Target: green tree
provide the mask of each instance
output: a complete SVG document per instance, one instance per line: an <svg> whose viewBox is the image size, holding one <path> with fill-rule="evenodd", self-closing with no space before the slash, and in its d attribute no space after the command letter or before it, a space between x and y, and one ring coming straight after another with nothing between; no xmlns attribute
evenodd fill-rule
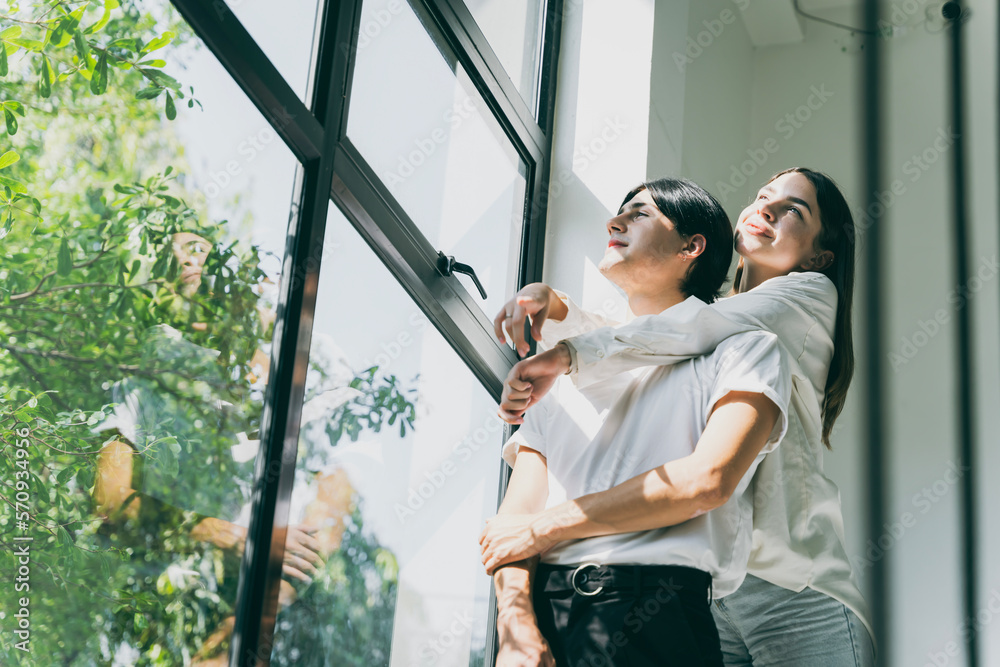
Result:
<svg viewBox="0 0 1000 667"><path fill-rule="evenodd" d="M195 40L167 3L50 0L7 4L0 14L0 99L7 139L0 153L0 489L0 578L3 582L0 657L2 664L59 665L111 664L116 652L137 664L172 665L195 661L232 615L240 550L212 545L192 535L211 509L244 500L250 465L235 465L228 453L238 432L257 438L261 414L260 384L254 376L254 357L272 336L258 312L262 282L260 248L238 244L226 221L210 221L182 175L185 165L169 124L182 100L195 111L194 92L163 71L167 63L152 53ZM287 618L319 613L340 620L367 608L374 620L355 642L339 643L346 664L362 664L374 645L388 646L395 577L394 558L363 531L357 508L341 549L287 612ZM118 401L137 396L142 410L156 401L158 417L131 434L143 478L174 476L196 464L201 482L184 489L188 502L173 505L154 496L128 499L138 511L105 516L94 503L102 449L122 434L102 429L122 407L111 404L117 390ZM331 417L327 430L333 442L390 424L404 429L414 418L413 401L395 380L368 369L347 383L356 393ZM204 239L209 245L198 281L187 275L176 243L181 233ZM21 598L29 597L30 654L19 650L12 642ZM13 585L27 566L30 591L18 591Z"/></svg>

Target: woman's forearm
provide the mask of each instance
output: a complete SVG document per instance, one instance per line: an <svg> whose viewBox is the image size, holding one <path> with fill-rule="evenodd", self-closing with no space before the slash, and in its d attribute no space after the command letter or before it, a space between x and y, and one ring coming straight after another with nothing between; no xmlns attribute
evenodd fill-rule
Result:
<svg viewBox="0 0 1000 667"><path fill-rule="evenodd" d="M693 453L636 476L609 489L571 500L539 513L532 522L532 529L542 541L553 542L654 529L678 524L720 506L728 500L768 440L781 413L778 407L763 394L750 392L730 392L718 402Z"/></svg>
<svg viewBox="0 0 1000 667"><path fill-rule="evenodd" d="M566 502L539 513L533 523L533 528L540 538L556 542L630 532L650 530L681 523L710 510L725 502L723 487L716 476L694 464L686 457L634 477L608 490L590 494Z"/></svg>
<svg viewBox="0 0 1000 667"><path fill-rule="evenodd" d="M777 278L745 293L710 304L691 298L658 314L642 316L623 326L613 329L603 328L573 336L566 341L572 349L574 364L571 369L578 387L582 387L622 372L645 366L669 365L712 352L724 339L736 334L758 330L773 331L788 350L802 350L807 336L817 345L823 339L832 354L833 321L836 312L837 292L829 279L819 273Z"/></svg>

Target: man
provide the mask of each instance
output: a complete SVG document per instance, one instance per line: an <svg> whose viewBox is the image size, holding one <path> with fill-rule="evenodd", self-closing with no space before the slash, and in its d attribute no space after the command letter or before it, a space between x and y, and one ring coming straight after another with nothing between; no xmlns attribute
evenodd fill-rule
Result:
<svg viewBox="0 0 1000 667"><path fill-rule="evenodd" d="M546 664L575 665L722 665L719 641L708 603L713 592L719 597L735 590L743 579L751 541L751 505L743 493L760 458L781 440L791 385L790 364L773 334L753 331L728 338L711 354L672 366L619 374L580 390L561 378L549 394L525 415L524 425L505 445L505 458L514 468L504 503L483 534L484 563L491 572L531 517L544 510L546 519L561 524L560 543L541 557L501 567L494 572L498 601L499 665ZM732 253L732 229L719 204L697 185L678 179L661 179L635 188L607 225L610 240L599 270L626 292L631 310L639 317L714 299L725 279ZM635 510L608 512L609 499L596 493L612 489L636 497ZM531 395L527 384L514 389Z"/></svg>

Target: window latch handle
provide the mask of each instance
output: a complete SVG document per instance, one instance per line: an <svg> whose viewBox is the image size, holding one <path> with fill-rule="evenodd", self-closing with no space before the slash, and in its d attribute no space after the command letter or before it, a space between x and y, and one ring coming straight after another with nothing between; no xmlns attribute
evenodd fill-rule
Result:
<svg viewBox="0 0 1000 667"><path fill-rule="evenodd" d="M472 266L463 263L457 262L453 256L449 256L440 251L438 252L437 267L440 273L445 276L450 276L454 273L462 273L471 277L481 296L485 300L487 296L486 292L475 272Z"/></svg>

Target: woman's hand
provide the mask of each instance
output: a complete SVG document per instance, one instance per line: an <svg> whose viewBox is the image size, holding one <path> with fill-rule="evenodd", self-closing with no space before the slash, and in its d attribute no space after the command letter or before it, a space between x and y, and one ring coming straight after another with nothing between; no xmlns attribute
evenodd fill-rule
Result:
<svg viewBox="0 0 1000 667"><path fill-rule="evenodd" d="M545 536L543 530L538 529L538 520L542 514L499 514L487 521L479 540L482 551L482 561L488 575L493 575L495 570L502 565L526 559L545 552L553 546L555 541Z"/></svg>
<svg viewBox="0 0 1000 667"><path fill-rule="evenodd" d="M551 288L543 283L532 283L519 290L513 298L509 300L494 319L495 334L500 341L506 343L507 339L504 334L505 325L518 355L524 357L529 351L529 345L524 337L525 319L530 317L532 338L536 341L541 341L541 327L548 318L557 321L564 320L568 311L567 307Z"/></svg>
<svg viewBox="0 0 1000 667"><path fill-rule="evenodd" d="M550 389L560 375L569 372L572 360L569 349L561 342L549 350L523 360L514 365L504 383L498 414L504 422L515 424L523 424L523 415L525 411L540 400Z"/></svg>
<svg viewBox="0 0 1000 667"><path fill-rule="evenodd" d="M312 582L312 577L324 563L319 554L321 547L319 541L312 535L319 529L315 527L304 525L297 525L288 527L286 538L282 568L283 574L300 580L307 584Z"/></svg>

